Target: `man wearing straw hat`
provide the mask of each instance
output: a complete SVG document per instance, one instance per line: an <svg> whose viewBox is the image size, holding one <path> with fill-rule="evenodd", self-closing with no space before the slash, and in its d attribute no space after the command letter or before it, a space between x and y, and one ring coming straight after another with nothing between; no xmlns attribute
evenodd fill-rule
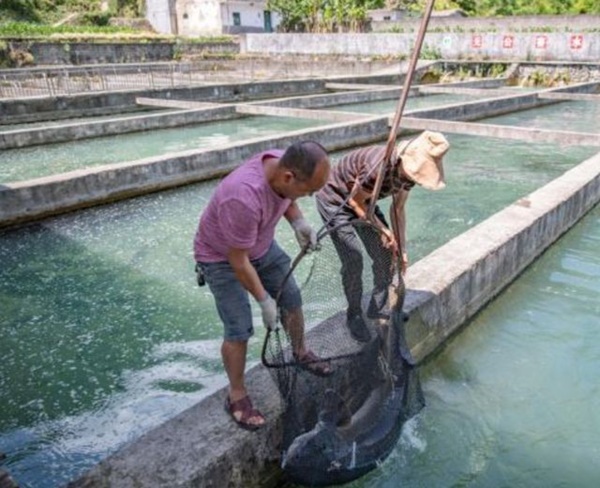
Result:
<svg viewBox="0 0 600 488"><path fill-rule="evenodd" d="M403 274L408 266L408 256L406 248L406 228L405 205L411 188L416 184L430 190L439 190L445 187L442 159L450 147L442 133L425 131L413 140L400 143L395 149L384 171L380 191L375 197L377 201L390 196L395 197L390 209L391 225L396 226L400 242L397 242L379 207L375 206L372 223L381 231L380 235L369 228L342 224L358 219L367 219L369 205L374 196L377 174L385 154L386 147L380 144L364 147L346 154L332 170L326 184L316 195L318 212L329 229L337 228L331 234L332 240L342 264L341 273L345 295L348 302L347 324L352 336L358 341L367 342L371 337L363 317L361 304L362 294L362 275L363 261L359 238L373 261L374 286L367 311L367 318L389 318L388 299L388 287L393 278L392 253L400 253Z"/></svg>

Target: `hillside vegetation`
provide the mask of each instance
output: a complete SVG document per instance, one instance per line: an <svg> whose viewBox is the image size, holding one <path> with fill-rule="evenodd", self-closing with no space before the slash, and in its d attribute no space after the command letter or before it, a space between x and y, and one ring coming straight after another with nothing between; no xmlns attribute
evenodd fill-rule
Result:
<svg viewBox="0 0 600 488"><path fill-rule="evenodd" d="M133 17L143 15L145 0L1 0L0 5L0 17L3 22L12 21L20 21L33 23L52 24L58 22L73 13L79 14L83 19L82 23L88 23L92 25L106 25L110 16Z"/></svg>
<svg viewBox="0 0 600 488"><path fill-rule="evenodd" d="M112 17L145 17L145 0L0 0L0 36L25 36L32 35L45 36L53 34L76 33L114 34L119 33L131 33L132 29L110 26L109 22ZM400 8L408 12L418 13L423 11L426 0L267 0L267 8L280 14L282 21L279 29L290 32L323 32L364 31L367 25L367 10L379 8ZM499 16L547 14L600 14L600 0L435 0L436 11L459 8L471 16Z"/></svg>
<svg viewBox="0 0 600 488"><path fill-rule="evenodd" d="M363 31L367 24L367 10L385 8L403 9L409 13L423 12L427 0L266 0L269 9L280 14L282 30L290 32L326 32ZM482 17L495 16L554 14L600 14L600 0L437 0L434 5L436 10L460 9L469 15Z"/></svg>

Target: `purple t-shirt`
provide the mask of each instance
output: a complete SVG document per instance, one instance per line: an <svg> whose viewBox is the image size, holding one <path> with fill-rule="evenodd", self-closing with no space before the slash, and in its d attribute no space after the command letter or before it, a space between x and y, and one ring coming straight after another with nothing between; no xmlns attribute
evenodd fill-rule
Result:
<svg viewBox="0 0 600 488"><path fill-rule="evenodd" d="M245 162L221 181L201 217L194 241L194 255L197 262L218 262L227 261L228 251L232 248L247 249L251 260L265 255L274 239L276 225L291 203L291 200L279 196L268 183L264 171L264 159L268 157L280 158L285 151L274 149L257 154Z"/></svg>

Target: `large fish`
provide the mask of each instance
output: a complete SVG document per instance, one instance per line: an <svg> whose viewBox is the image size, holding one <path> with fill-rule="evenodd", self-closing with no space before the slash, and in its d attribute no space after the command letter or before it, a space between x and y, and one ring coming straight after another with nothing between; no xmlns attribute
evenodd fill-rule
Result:
<svg viewBox="0 0 600 488"><path fill-rule="evenodd" d="M320 486L344 483L356 479L373 469L391 453L398 441L403 423L421 409L424 403L416 370L404 359L402 354L404 317L401 310L392 314L389 330L377 336L383 360L378 382L356 412L350 412L346 402L340 393L330 389L326 392L317 423L313 429L295 438L288 448L283 458L282 466L289 479L293 482L311 486Z"/></svg>

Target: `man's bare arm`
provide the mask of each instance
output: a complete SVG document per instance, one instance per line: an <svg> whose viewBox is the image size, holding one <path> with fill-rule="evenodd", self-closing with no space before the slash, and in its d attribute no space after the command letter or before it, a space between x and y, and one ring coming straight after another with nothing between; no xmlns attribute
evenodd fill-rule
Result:
<svg viewBox="0 0 600 488"><path fill-rule="evenodd" d="M284 216L288 222L292 222L301 218L303 218L303 216L302 212L296 202L294 200L289 206L286 211L285 210Z"/></svg>
<svg viewBox="0 0 600 488"><path fill-rule="evenodd" d="M372 197L372 194L364 190L357 182L353 191L354 195L349 199L348 203L359 219L366 219L368 211L367 201ZM395 240L391 231L375 216L374 217L372 223L380 230L387 240L387 244L384 240L384 245L395 246Z"/></svg>
<svg viewBox="0 0 600 488"><path fill-rule="evenodd" d="M348 201L349 206L350 206L359 219L366 219L368 210L366 202L371 196L371 194L363 189L358 181L354 184L354 188L352 190L352 197Z"/></svg>
<svg viewBox="0 0 600 488"><path fill-rule="evenodd" d="M409 192L405 190L401 190L398 194L394 195L393 203L390 207L390 218L395 235L397 235L400 241L399 244L399 249L401 253L403 264L402 268L404 273L408 265L408 255L406 245L406 218L405 207L409 194Z"/></svg>

